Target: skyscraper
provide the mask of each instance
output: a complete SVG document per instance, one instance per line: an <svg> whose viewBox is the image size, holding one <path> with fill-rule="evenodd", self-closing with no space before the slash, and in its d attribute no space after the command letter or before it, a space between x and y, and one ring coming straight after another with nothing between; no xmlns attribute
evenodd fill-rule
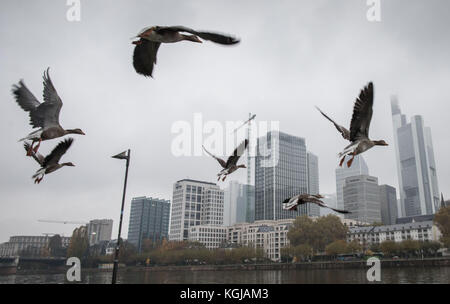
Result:
<svg viewBox="0 0 450 304"><path fill-rule="evenodd" d="M319 176L318 157L311 152L307 152L307 166L308 188L308 194L320 194L319 181ZM309 216L313 216L320 217L320 207L315 204L307 204L307 212Z"/></svg>
<svg viewBox="0 0 450 304"><path fill-rule="evenodd" d="M236 181L231 181L228 186L224 191L224 225L229 226L233 225L237 223L241 223L248 222L248 220L252 220L252 215L246 213L254 211L254 197L251 196L254 188L254 186L243 184ZM252 203L253 201L253 206L247 206L248 202ZM247 195L251 195L249 199L247 199Z"/></svg>
<svg viewBox="0 0 450 304"><path fill-rule="evenodd" d="M397 199L396 190L394 187L387 185L379 185L380 192L380 196L381 220L384 225L392 225L396 224L396 220L398 216Z"/></svg>
<svg viewBox="0 0 450 304"><path fill-rule="evenodd" d="M299 206L297 211L282 210L282 202L288 197L302 193L308 192L308 179L307 156L305 139L277 131L271 131L262 137L258 138L255 162L255 220L274 220L290 218L294 218L303 214L307 214L307 205Z"/></svg>
<svg viewBox="0 0 450 304"><path fill-rule="evenodd" d="M391 100L391 106L394 136L397 164L397 170L399 182L400 202L400 206L401 216L413 216L418 215L433 214L438 210L440 205L438 184L436 172L436 168L430 128L424 126L423 118L418 115L412 117L410 123L407 123L405 115L401 113L397 98L394 96Z"/></svg>
<svg viewBox="0 0 450 304"><path fill-rule="evenodd" d="M184 179L174 183L169 238L171 240L188 240L189 236L189 228L192 226L202 225L217 226L223 225L224 209L224 192L214 183L199 181L188 179Z"/></svg>
<svg viewBox="0 0 450 304"><path fill-rule="evenodd" d="M137 197L132 199L131 205L129 226L128 235L128 242L134 244L139 251L141 251L142 245L143 239L149 239L153 242L156 242L168 237L169 220L170 212L170 201L151 197Z"/></svg>
<svg viewBox="0 0 450 304"><path fill-rule="evenodd" d="M344 209L352 213L345 214L345 218L368 223L381 222L380 199L380 192L378 184L378 178L366 175L361 175L357 176L346 177L343 189L344 203Z"/></svg>
<svg viewBox="0 0 450 304"><path fill-rule="evenodd" d="M344 209L344 203L343 188L345 181L347 177L362 175L369 175L369 171L366 163L364 159L361 155L357 155L354 160L352 165L349 169L344 165L343 167L339 167L335 170L336 180L336 185L337 207L339 209Z"/></svg>

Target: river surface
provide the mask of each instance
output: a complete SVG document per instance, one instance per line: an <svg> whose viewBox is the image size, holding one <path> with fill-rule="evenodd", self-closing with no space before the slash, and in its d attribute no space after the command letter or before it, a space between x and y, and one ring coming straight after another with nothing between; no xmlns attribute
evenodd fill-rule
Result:
<svg viewBox="0 0 450 304"><path fill-rule="evenodd" d="M369 283L366 277L366 269L341 269L307 270L253 270L213 271L155 271L125 271L121 269L118 274L118 283L127 284L162 284L166 283L173 284L306 284L310 283L317 284L362 284ZM410 267L406 268L391 268L381 269L381 283L402 284L437 283L450 284L450 267ZM57 284L66 283L64 274L42 274L38 275L16 275L0 276L0 284L27 284L31 283L46 284ZM96 272L82 273L82 283L89 284L111 284L111 272Z"/></svg>

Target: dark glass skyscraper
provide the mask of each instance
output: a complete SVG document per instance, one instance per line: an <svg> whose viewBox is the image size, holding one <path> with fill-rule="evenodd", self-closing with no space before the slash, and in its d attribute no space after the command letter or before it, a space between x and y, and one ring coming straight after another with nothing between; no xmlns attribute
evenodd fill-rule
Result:
<svg viewBox="0 0 450 304"><path fill-rule="evenodd" d="M149 238L152 242L156 242L168 237L170 209L170 201L161 199L142 197L132 198L128 235L128 241L136 246L139 251L141 251L142 245L142 241Z"/></svg>
<svg viewBox="0 0 450 304"><path fill-rule="evenodd" d="M274 220L290 218L294 218L300 215L306 215L308 212L306 205L300 206L297 211L282 210L282 202L288 197L302 193L308 192L308 181L307 152L304 138L301 138L277 131L271 131L262 137L258 138L255 161L255 220Z"/></svg>

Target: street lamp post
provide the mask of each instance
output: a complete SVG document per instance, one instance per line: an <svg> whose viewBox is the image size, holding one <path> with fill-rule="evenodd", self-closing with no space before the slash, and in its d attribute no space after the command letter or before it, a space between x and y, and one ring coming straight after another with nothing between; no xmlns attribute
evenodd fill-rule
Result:
<svg viewBox="0 0 450 304"><path fill-rule="evenodd" d="M130 159L130 149L127 150L129 151L125 151L117 155L113 156L112 157L112 158L121 159L126 159L126 168L124 184L123 195L121 209L119 226L117 242L115 250L114 264L113 267L112 284L116 283L118 264L119 253L120 243L122 224L124 208L125 199L127 183L128 171Z"/></svg>

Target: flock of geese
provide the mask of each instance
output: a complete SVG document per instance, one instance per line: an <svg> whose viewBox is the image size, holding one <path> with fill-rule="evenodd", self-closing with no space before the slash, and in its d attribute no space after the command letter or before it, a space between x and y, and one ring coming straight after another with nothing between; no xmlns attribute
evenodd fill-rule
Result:
<svg viewBox="0 0 450 304"><path fill-rule="evenodd" d="M69 134L86 135L81 129L65 129L60 125L59 116L63 104L53 84L47 68L43 76L43 103L36 98L21 79L17 85L13 85L12 92L18 105L25 111L29 113L30 124L35 130L18 141L25 141L24 146L27 156L34 158L40 167L33 176L34 181L39 184L44 176L66 166L75 166L70 162L59 163L62 157L73 144L73 138L69 138L62 141L45 157L38 152L41 142L62 137ZM131 39L139 39L132 42L135 46L133 56L133 66L137 74L153 78L153 70L157 60L157 53L161 43L174 43L182 41L189 41L197 43L202 43L201 39L224 45L236 45L240 40L228 35L209 32L201 32L182 26L154 26L145 28ZM375 146L388 146L384 140L370 140L368 134L373 112L374 87L371 81L361 92L354 105L352 117L349 130L338 124L318 108L321 114L327 119L332 122L343 138L351 142L339 155L341 159L339 165L341 166L347 156L351 157L346 164L350 167L355 156L364 152ZM240 168L246 168L244 164L238 165L239 158L243 155L248 146L249 142L246 138L233 152L226 161L212 154L203 147L206 153L218 161L222 169L218 174L218 180L225 181L226 177ZM284 210L297 210L297 206L307 203L313 203L325 208L329 208L340 213L349 213L348 211L331 208L321 201L324 197L319 194L308 194L302 193L286 199L282 203Z"/></svg>

